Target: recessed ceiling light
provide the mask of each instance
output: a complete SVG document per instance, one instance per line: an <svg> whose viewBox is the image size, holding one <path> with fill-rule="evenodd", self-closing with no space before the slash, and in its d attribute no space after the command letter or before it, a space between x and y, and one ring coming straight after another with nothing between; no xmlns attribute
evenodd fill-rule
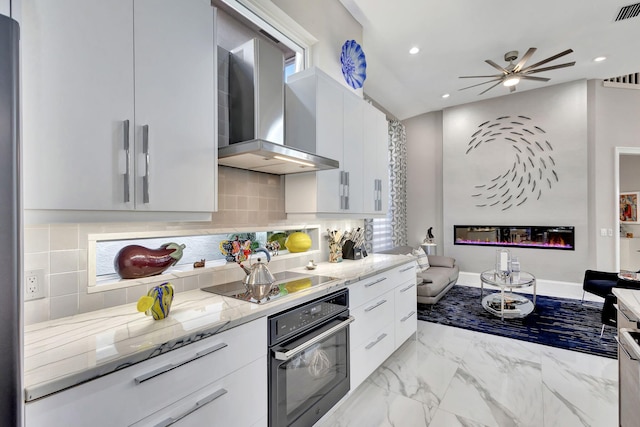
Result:
<svg viewBox="0 0 640 427"><path fill-rule="evenodd" d="M420 50L418 47L412 47L409 51L410 54L413 55L417 54Z"/></svg>
<svg viewBox="0 0 640 427"><path fill-rule="evenodd" d="M595 62L601 62L607 59L605 56L600 56L595 58L592 60Z"/></svg>
<svg viewBox="0 0 640 427"><path fill-rule="evenodd" d="M451 95L448 93L446 93L442 95L442 98L447 98Z"/></svg>

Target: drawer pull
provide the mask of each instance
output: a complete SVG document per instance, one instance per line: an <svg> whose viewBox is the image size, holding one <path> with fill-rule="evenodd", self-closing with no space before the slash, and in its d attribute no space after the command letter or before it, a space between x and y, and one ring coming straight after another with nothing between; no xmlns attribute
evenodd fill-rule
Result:
<svg viewBox="0 0 640 427"><path fill-rule="evenodd" d="M226 343L220 343L214 346L197 353L192 357L188 359L178 363L173 364L169 364L137 377L134 380L136 384L140 384L157 376L161 375L174 369L198 359L216 351L220 350L228 346Z"/></svg>
<svg viewBox="0 0 640 427"><path fill-rule="evenodd" d="M198 410L220 397L226 394L227 390L223 388L200 400L196 402L194 406L183 413L176 417L172 417L164 420L156 425L155 427L165 427L173 424L185 417Z"/></svg>
<svg viewBox="0 0 640 427"><path fill-rule="evenodd" d="M619 312L625 317L627 321L635 323L639 321L638 320L630 318L627 314L625 308L627 308L619 305L618 308Z"/></svg>
<svg viewBox="0 0 640 427"><path fill-rule="evenodd" d="M386 277L382 277L370 283L363 285L367 288L374 285L379 283L387 279Z"/></svg>
<svg viewBox="0 0 640 427"><path fill-rule="evenodd" d="M639 359L633 357L632 356L623 343L622 343L620 338L616 336L615 338L619 345L619 348L621 348L630 360L635 361Z"/></svg>
<svg viewBox="0 0 640 427"><path fill-rule="evenodd" d="M366 312L368 312L382 305L388 301L385 299L380 301L374 305L369 307L364 310Z"/></svg>
<svg viewBox="0 0 640 427"><path fill-rule="evenodd" d="M403 269L399 270L400 273L401 271L401 273L412 269L415 268L415 265L412 265Z"/></svg>
<svg viewBox="0 0 640 427"><path fill-rule="evenodd" d="M401 293L403 293L410 289L414 287L416 285L413 283L408 286L400 290Z"/></svg>
<svg viewBox="0 0 640 427"><path fill-rule="evenodd" d="M376 340L377 341L372 342L365 347L366 350L368 350L375 346L376 345L386 337L387 335L388 334L384 333L383 334L379 336Z"/></svg>
<svg viewBox="0 0 640 427"><path fill-rule="evenodd" d="M416 313L415 311L411 311L409 314L400 320L402 322L404 322L409 319Z"/></svg>
<svg viewBox="0 0 640 427"><path fill-rule="evenodd" d="M352 316L349 316L348 318L339 324L325 331L308 341L307 341L299 346L287 351L274 351L275 358L276 360L285 361L289 360L297 354L321 341L322 341L339 331L346 327L356 319Z"/></svg>

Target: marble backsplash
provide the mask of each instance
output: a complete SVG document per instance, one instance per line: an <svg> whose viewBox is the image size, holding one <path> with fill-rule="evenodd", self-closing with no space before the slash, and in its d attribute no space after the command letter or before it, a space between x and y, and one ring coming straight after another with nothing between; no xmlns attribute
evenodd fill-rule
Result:
<svg viewBox="0 0 640 427"><path fill-rule="evenodd" d="M24 302L24 320L26 325L133 302L146 293L149 287L162 282L95 293L87 293L87 235L94 233L157 231L165 230L169 231L228 227L231 232L237 227L261 227L273 225L299 224L299 221L288 221L284 209L284 179L279 176L224 167L220 167L218 192L219 202L218 212L213 213L211 222L159 223L91 223L27 225L24 231L24 270L43 269L45 274L45 298ZM203 274L172 280L177 292L190 290L217 283L223 283L230 280L227 275L207 272ZM335 220L317 221L313 224L321 224L321 229L332 228L350 228L362 226L362 220ZM274 264L274 271L297 267L307 262L306 257L282 260Z"/></svg>

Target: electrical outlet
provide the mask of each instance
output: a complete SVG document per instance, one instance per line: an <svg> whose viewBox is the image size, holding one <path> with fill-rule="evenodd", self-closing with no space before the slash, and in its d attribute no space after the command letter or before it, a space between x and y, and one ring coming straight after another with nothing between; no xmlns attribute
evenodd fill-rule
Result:
<svg viewBox="0 0 640 427"><path fill-rule="evenodd" d="M42 269L33 270L25 271L24 280L25 285L24 300L26 301L38 299L45 297L44 280L44 270Z"/></svg>

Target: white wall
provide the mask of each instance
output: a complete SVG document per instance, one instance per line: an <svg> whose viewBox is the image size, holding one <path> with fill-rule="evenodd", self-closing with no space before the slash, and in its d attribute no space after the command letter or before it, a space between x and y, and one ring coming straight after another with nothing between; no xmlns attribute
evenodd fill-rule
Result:
<svg viewBox="0 0 640 427"><path fill-rule="evenodd" d="M437 254L443 254L444 228L443 230L442 184L442 111L438 111L421 115L404 121L406 127L408 160L407 165L407 206L408 244L415 246L423 241L429 228L433 226L433 231L437 245Z"/></svg>
<svg viewBox="0 0 640 427"><path fill-rule="evenodd" d="M589 101L593 103L595 120L592 127L593 143L590 148L593 164L590 174L593 178L593 187L590 191L590 201L593 213L593 225L591 229L595 264L591 266L600 270L612 271L616 270L615 257L616 250L614 237L600 236L600 228L612 229L616 234L616 218L618 214L618 204L615 193L615 178L614 165L615 147L640 147L640 90L609 88L603 86L601 81L589 81L590 88L594 98Z"/></svg>
<svg viewBox="0 0 640 427"><path fill-rule="evenodd" d="M523 262L530 257L546 259L545 253L559 255L547 261L552 269L544 267L540 274L542 278L581 282L584 269L588 268L609 271L615 271L615 237L600 235L600 228L612 229L615 236L618 205L615 195L614 147L640 147L640 90L608 88L602 86L602 81L591 80L587 84L587 106L580 105L579 110L586 120L586 135L582 134L577 143L581 148L576 154L579 161L575 164L578 180L570 181L577 185L587 204L577 209L580 215L577 242L580 251L587 250L586 254L580 254L574 259L561 251L546 251L531 249L520 255ZM467 207L457 206L443 206L442 179L439 168L443 143L445 163L451 160L447 150L451 150L448 139L442 137L442 130L434 113L428 113L404 121L407 128L409 163L408 168L408 201L409 243L415 244L417 239L422 239L426 229L444 218L445 226L435 226L440 254L459 256L464 271L480 271L491 258L492 250L471 253L453 252L451 225L456 211L464 212ZM486 105L492 111L508 107L515 93L492 101L481 102L458 107L464 110L474 105L480 115ZM556 215L556 209L542 213L533 211L528 214L517 215L519 220L538 220L537 215L554 222L562 217ZM517 95L538 97L546 90L553 92L565 86L560 85L530 91ZM474 215L473 220L497 222L498 217L478 217ZM469 265L466 259L477 259L480 255L484 260ZM540 97L541 107L553 104ZM442 245L443 238L449 241L446 245ZM580 127L584 127L584 120L580 119ZM463 171L463 175L468 176L470 171Z"/></svg>
<svg viewBox="0 0 640 427"><path fill-rule="evenodd" d="M548 250L528 248L511 248L512 254L519 256L523 269L532 273L538 278L578 282L583 275L588 253L587 234L587 81L578 81L509 95L446 109L443 114L443 175L445 251L458 259L462 270L476 272L492 268L496 248L453 245L452 225L526 225L575 226L575 251ZM494 206L489 205L502 196L486 200L487 206L477 206L486 201L472 194L493 193L476 187L485 183L489 187L501 182L504 190L511 192ZM512 170L512 163L518 173L496 181L496 177ZM489 129L480 125L488 121L502 124ZM522 137L528 140L531 145L521 142ZM517 144L522 154L512 147ZM533 175L530 185L527 177ZM534 165L527 165L529 158ZM556 172L557 176L550 173L550 169ZM483 132L474 138L477 131ZM511 132L522 133L521 137ZM523 179L522 185L515 183ZM475 141L485 141L479 145Z"/></svg>

